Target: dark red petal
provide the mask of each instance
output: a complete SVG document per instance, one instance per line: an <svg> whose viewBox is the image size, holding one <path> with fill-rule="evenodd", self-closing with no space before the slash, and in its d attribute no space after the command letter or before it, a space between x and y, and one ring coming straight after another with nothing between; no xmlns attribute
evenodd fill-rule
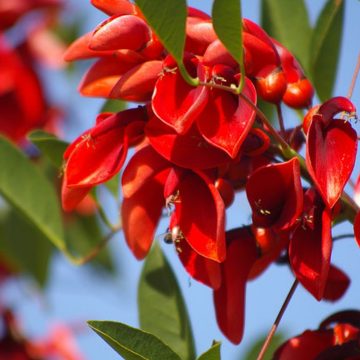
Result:
<svg viewBox="0 0 360 360"><path fill-rule="evenodd" d="M359 247L360 247L360 212L358 212L355 218L354 225L354 231L355 239Z"/></svg>
<svg viewBox="0 0 360 360"><path fill-rule="evenodd" d="M162 213L162 209L165 205L165 201L163 195L163 186L168 174L168 170L164 170L153 177L146 179L137 190L128 197L124 196L121 209L122 225L126 241L129 247L137 259L143 259L148 252L155 236L155 232Z"/></svg>
<svg viewBox="0 0 360 360"><path fill-rule="evenodd" d="M356 310L343 310L331 315L322 321L319 328L324 329L328 328L336 324L349 324L356 328L360 328L360 311Z"/></svg>
<svg viewBox="0 0 360 360"><path fill-rule="evenodd" d="M206 258L219 262L225 260L225 207L220 195L211 181L203 173L189 173L184 177L179 186L179 190L181 202L181 207L176 207L177 215L179 226L184 236L191 247L200 255Z"/></svg>
<svg viewBox="0 0 360 360"><path fill-rule="evenodd" d="M331 228L331 215L330 210L326 208L322 211L318 208L322 206L318 204L315 210L315 214L311 220L313 228L305 224L299 224L290 241L289 250L289 255L291 266L296 276L303 286L319 301L323 298L329 272L332 247Z"/></svg>
<svg viewBox="0 0 360 360"><path fill-rule="evenodd" d="M152 100L152 108L154 112L162 121L176 130L180 134L187 132L206 104L209 90L203 86L193 87L185 82L177 68L168 69L165 66L163 75L157 80ZM192 65L191 60L184 59L191 71L196 72L196 65Z"/></svg>
<svg viewBox="0 0 360 360"><path fill-rule="evenodd" d="M275 227L276 229L283 230L287 229L295 223L301 214L303 206L303 192L300 177L300 166L297 157L286 162L278 164L273 164L259 168L249 177L246 187L246 193L253 212L252 216L254 225L258 227Z"/></svg>
<svg viewBox="0 0 360 360"><path fill-rule="evenodd" d="M178 249L178 255L184 267L191 277L200 282L214 289L219 289L221 282L221 269L219 263L204 257L200 255L195 251L192 248L187 242L186 239L182 239L178 244L175 244Z"/></svg>
<svg viewBox="0 0 360 360"><path fill-rule="evenodd" d="M122 178L122 189L124 197L129 198L140 189L143 185L145 183L155 176L158 173L165 169L170 167L170 164L155 151L153 150L151 146L146 146L136 152L134 156L130 160L124 171Z"/></svg>
<svg viewBox="0 0 360 360"><path fill-rule="evenodd" d="M314 331L306 330L305 332L298 336L292 338L286 342L278 349L274 355L274 360L314 360L319 353L329 347L333 346L333 334L332 330L320 330Z"/></svg>
<svg viewBox="0 0 360 360"><path fill-rule="evenodd" d="M245 306L246 284L250 270L257 258L257 253L256 244L247 229L243 229L232 232L231 237L234 237L227 247L227 253L226 260L221 264L222 272L222 280L220 288L214 291L214 301L217 321L221 330L230 341L236 344L240 343L243 336L245 316Z"/></svg>
<svg viewBox="0 0 360 360"><path fill-rule="evenodd" d="M357 135L349 123L341 120L333 120L326 128L321 121L314 120L310 125L308 133L306 151L306 164L310 175L317 187L324 201L331 209L339 199L353 169L355 163L357 147Z"/></svg>
<svg viewBox="0 0 360 360"><path fill-rule="evenodd" d="M91 66L87 72L84 76L79 86L79 90L81 94L85 96L104 97L109 97L114 87L117 83L122 74L126 73L136 65L136 64L129 62L122 61L116 57L107 57L99 60Z"/></svg>
<svg viewBox="0 0 360 360"><path fill-rule="evenodd" d="M350 278L340 269L333 265L330 265L329 273L324 293L324 300L335 301L341 298L344 294L348 288L350 284Z"/></svg>
<svg viewBox="0 0 360 360"><path fill-rule="evenodd" d="M253 124L255 119L255 110L240 97L221 90L212 90L211 95L206 106L198 117L197 122L199 131L209 143L226 152L230 157L235 158L238 154L240 147L245 139ZM256 105L256 91L250 80L246 79L243 94L247 96Z"/></svg>
<svg viewBox="0 0 360 360"><path fill-rule="evenodd" d="M332 120L334 116L340 112L345 112L349 114L355 114L356 110L355 106L354 105L348 98L339 96L330 99L323 103L318 109L318 113L322 115L323 119L323 121L327 124Z"/></svg>
<svg viewBox="0 0 360 360"><path fill-rule="evenodd" d="M126 0L91 0L92 5L109 15L129 15L135 13L134 6L130 1Z"/></svg>
<svg viewBox="0 0 360 360"><path fill-rule="evenodd" d="M182 135L177 134L175 130L154 116L150 119L145 128L145 132L153 148L166 159L175 164L184 168L199 169L211 168L228 162L232 159L228 155L219 149L212 146L200 135L195 125L192 126L186 134Z"/></svg>
<svg viewBox="0 0 360 360"><path fill-rule="evenodd" d="M106 20L95 29L89 44L90 49L95 50L108 50L127 49L137 51L144 47L147 42L151 40L151 34L150 29L144 20L137 16L133 15L122 15L118 16L116 15Z"/></svg>
<svg viewBox="0 0 360 360"><path fill-rule="evenodd" d="M150 100L154 90L155 84L159 77L162 67L162 61L152 60L134 66L121 76L113 88L110 95L111 98L117 98L129 101L137 101L141 102Z"/></svg>

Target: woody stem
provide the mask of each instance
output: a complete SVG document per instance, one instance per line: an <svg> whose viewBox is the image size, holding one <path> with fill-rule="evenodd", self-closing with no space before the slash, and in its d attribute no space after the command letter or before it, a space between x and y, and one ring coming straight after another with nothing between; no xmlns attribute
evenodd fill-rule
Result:
<svg viewBox="0 0 360 360"><path fill-rule="evenodd" d="M269 345L273 336L275 333L279 325L283 315L299 283L297 279L296 278L283 304L271 328L268 334L260 351L256 360L262 360Z"/></svg>

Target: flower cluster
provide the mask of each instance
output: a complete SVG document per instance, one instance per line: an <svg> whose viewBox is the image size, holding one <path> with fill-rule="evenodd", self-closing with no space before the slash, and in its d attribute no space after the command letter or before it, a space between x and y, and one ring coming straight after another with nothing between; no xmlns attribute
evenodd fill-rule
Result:
<svg viewBox="0 0 360 360"><path fill-rule="evenodd" d="M65 210L72 210L95 186L107 181L120 171L126 160L129 148L136 148L122 175L122 200L121 215L126 242L136 258L143 259L151 248L164 207L169 210L169 227L164 240L173 244L187 272L195 279L212 288L218 324L225 335L234 343L239 343L243 335L246 282L260 274L281 255L286 259L298 280L317 299L338 300L349 285L349 279L341 270L331 264L332 239L331 234L332 221L350 207L341 200L342 193L354 166L357 147L357 136L350 123L335 116L342 111L353 117L356 108L347 98L337 97L311 109L305 118L303 126L275 131L256 106L258 97L279 107L283 103L295 109L311 108L314 90L296 59L282 44L268 36L262 28L248 19L243 19L243 38L245 77L241 95L234 92L241 79L239 66L218 38L208 15L196 9L188 8L185 49L183 62L189 74L199 79L199 86L191 86L183 78L174 59L167 52L139 9L127 0L92 0L92 4L110 16L93 31L76 40L67 51L65 57L68 61L92 58L97 59L87 72L80 85L82 95L118 99L142 103L137 107L116 113L98 114L95 125L77 138L68 148L64 155L65 165L61 200ZM245 190L252 212L252 223L246 226L225 230L226 212L234 200L234 193ZM306 161L297 153L306 143Z"/></svg>

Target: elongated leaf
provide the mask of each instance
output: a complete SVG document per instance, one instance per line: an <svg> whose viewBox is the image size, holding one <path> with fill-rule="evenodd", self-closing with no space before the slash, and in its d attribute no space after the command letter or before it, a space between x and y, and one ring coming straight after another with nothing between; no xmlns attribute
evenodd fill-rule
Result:
<svg viewBox="0 0 360 360"><path fill-rule="evenodd" d="M344 0L328 0L321 13L316 23L311 43L311 56L312 62L311 67L313 80L318 94L321 100L324 101L331 97L336 76L336 72L338 61L343 28L344 4Z"/></svg>
<svg viewBox="0 0 360 360"><path fill-rule="evenodd" d="M162 43L168 51L175 59L178 63L182 63L183 52L185 43L185 28L187 12L186 4L186 0L136 0L135 3L140 8L148 23L153 29Z"/></svg>
<svg viewBox="0 0 360 360"><path fill-rule="evenodd" d="M48 158L55 167L59 169L62 165L63 161L63 154L68 145L68 143L57 138L53 135L41 130L36 130L28 135L29 140L38 147L43 154Z"/></svg>
<svg viewBox="0 0 360 360"><path fill-rule="evenodd" d="M238 63L242 66L243 62L242 30L241 0L214 0L212 10L213 25L216 33L223 44Z"/></svg>
<svg viewBox="0 0 360 360"><path fill-rule="evenodd" d="M157 245L154 245L145 262L139 285L138 296L139 315L141 328L152 333L157 336L174 349L179 354L182 359L186 360L195 359L195 353L190 322L182 296L174 274L166 259Z"/></svg>
<svg viewBox="0 0 360 360"><path fill-rule="evenodd" d="M64 238L59 202L54 189L50 183L22 153L4 137L0 136L0 194L17 210L24 216L55 245L60 249L65 249Z"/></svg>
<svg viewBox="0 0 360 360"><path fill-rule="evenodd" d="M44 286L46 282L48 274L48 269L52 248L50 243L45 236L22 217L13 210L8 210L0 220L0 252L15 268L30 275L37 281L40 286Z"/></svg>
<svg viewBox="0 0 360 360"><path fill-rule="evenodd" d="M221 356L220 351L221 343L219 342L215 342L210 349L206 351L206 352L199 356L197 360L221 360Z"/></svg>
<svg viewBox="0 0 360 360"><path fill-rule="evenodd" d="M179 356L160 340L155 336L151 334L118 322L104 321L89 321L88 323L91 328L101 337L119 354L126 360L181 360Z"/></svg>
<svg viewBox="0 0 360 360"><path fill-rule="evenodd" d="M311 28L309 22L307 9L304 0L288 1L290 0L262 0L262 24L264 28L270 35L279 41L293 53L303 66L305 71L307 72L309 67L309 48L311 36Z"/></svg>
<svg viewBox="0 0 360 360"><path fill-rule="evenodd" d="M73 214L71 218L69 219L65 230L67 246L71 251L76 253L80 256L83 256L89 253L95 246L101 242L104 236L100 229L96 216L92 215L88 216L82 216ZM105 248L98 254L94 260L94 264L99 265L105 269L111 271L115 270L108 250Z"/></svg>

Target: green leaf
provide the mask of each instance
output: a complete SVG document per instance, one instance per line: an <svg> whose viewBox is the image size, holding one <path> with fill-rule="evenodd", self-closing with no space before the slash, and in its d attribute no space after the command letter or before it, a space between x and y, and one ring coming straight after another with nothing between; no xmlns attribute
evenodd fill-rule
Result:
<svg viewBox="0 0 360 360"><path fill-rule="evenodd" d="M325 101L331 97L336 76L336 72L338 61L343 28L344 6L344 0L329 0L324 7L316 23L311 43L312 75L315 87L321 101Z"/></svg>
<svg viewBox="0 0 360 360"><path fill-rule="evenodd" d="M186 360L195 358L195 352L190 322L182 296L174 274L159 246L155 244L146 259L141 275L138 292L138 302L140 325L143 330L151 332L170 346L179 354L181 358Z"/></svg>
<svg viewBox="0 0 360 360"><path fill-rule="evenodd" d="M72 214L71 218L68 219L65 230L67 247L69 248L71 253L77 253L80 257L90 252L95 246L101 242L104 236L99 226L98 220L95 215L83 216ZM108 250L105 247L96 257L93 263L99 265L105 269L111 271L115 270Z"/></svg>
<svg viewBox="0 0 360 360"><path fill-rule="evenodd" d="M256 359L261 350L262 347L265 341L267 335L262 335L261 337L255 338L253 342L250 346L244 358L242 359L247 360L251 360ZM274 353L281 344L285 341L285 337L283 333L278 333L273 336L273 337L267 350L264 356L264 360L268 360L273 359L273 355Z"/></svg>
<svg viewBox="0 0 360 360"><path fill-rule="evenodd" d="M158 338L151 334L118 322L104 321L89 321L88 323L91 328L101 337L119 354L126 360L181 360L179 356L160 340Z"/></svg>
<svg viewBox="0 0 360 360"><path fill-rule="evenodd" d="M125 101L114 99L110 99L106 101L105 102L101 108L100 113L107 112L119 112L125 110L127 106L127 102Z"/></svg>
<svg viewBox="0 0 360 360"><path fill-rule="evenodd" d="M267 32L292 52L302 65L306 73L308 72L309 64L309 48L312 31L309 22L308 12L304 0L288 1L290 0L262 0L262 25Z"/></svg>
<svg viewBox="0 0 360 360"><path fill-rule="evenodd" d="M24 154L6 139L0 135L0 194L17 210L24 216L59 249L64 249L65 245L61 213L60 211L59 200L51 183L38 170Z"/></svg>
<svg viewBox="0 0 360 360"><path fill-rule="evenodd" d="M212 10L213 28L221 41L235 60L239 63L242 68L243 65L243 55L242 32L242 25L241 4L241 0L214 0Z"/></svg>
<svg viewBox="0 0 360 360"><path fill-rule="evenodd" d="M190 77L183 65L183 55L185 44L185 35L187 12L187 7L186 0L135 0L136 5L140 8L148 23L154 31L168 52L174 57L185 80L194 85L196 85L195 80Z"/></svg>
<svg viewBox="0 0 360 360"><path fill-rule="evenodd" d="M201 355L199 356L197 360L221 360L221 356L220 351L221 343L219 342L214 342L214 343L211 348Z"/></svg>
<svg viewBox="0 0 360 360"><path fill-rule="evenodd" d="M28 273L37 281L40 286L44 286L46 282L48 274L48 268L52 250L52 246L46 237L22 217L13 210L9 210L0 218L0 254L10 261L11 265L20 271Z"/></svg>
<svg viewBox="0 0 360 360"><path fill-rule="evenodd" d="M37 146L42 153L47 157L56 168L61 168L63 161L63 154L69 144L59 139L53 135L41 130L36 130L29 134L28 138L33 144Z"/></svg>

